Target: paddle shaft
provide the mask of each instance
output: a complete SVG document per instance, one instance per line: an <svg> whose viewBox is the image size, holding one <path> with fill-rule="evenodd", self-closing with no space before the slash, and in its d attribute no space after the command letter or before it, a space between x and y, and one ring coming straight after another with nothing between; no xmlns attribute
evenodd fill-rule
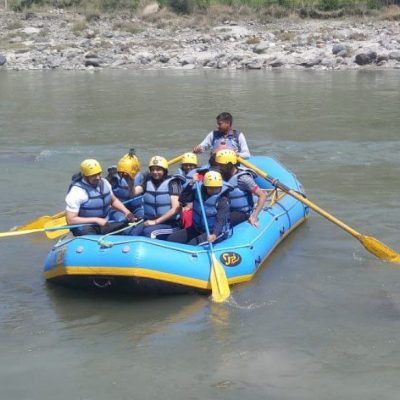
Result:
<svg viewBox="0 0 400 400"><path fill-rule="evenodd" d="M15 236L28 234L33 233L51 231L70 229L85 226L89 226L94 225L96 224L77 224L75 225L66 225L54 227L46 228L39 228L27 230L18 231L0 232L0 238L3 237Z"/></svg>
<svg viewBox="0 0 400 400"><path fill-rule="evenodd" d="M201 190L199 182L196 182L196 188L197 194L199 198L199 202L201 209L203 219L206 231L207 236L210 236L210 233L207 219L205 211L202 197ZM212 252L213 250L213 246L211 242L209 242L210 248Z"/></svg>
<svg viewBox="0 0 400 400"><path fill-rule="evenodd" d="M380 259L394 263L400 263L400 254L372 236L363 235L316 205L300 193L293 190L281 183L277 180L269 176L264 172L240 157L238 157L238 161L247 167L252 169L267 180L272 183L272 185L278 188L305 204L319 214L335 224L358 240L364 247L367 250Z"/></svg>
<svg viewBox="0 0 400 400"><path fill-rule="evenodd" d="M211 263L210 280L211 284L212 294L213 301L220 303L225 301L230 295L230 290L228 281L223 267L217 259L214 253L214 249L212 243L208 242L210 246L210 255ZM196 181L196 189L199 200L200 205L207 236L209 237L210 233L207 218L205 211L201 192L200 183Z"/></svg>
<svg viewBox="0 0 400 400"><path fill-rule="evenodd" d="M272 177L271 177L265 172L238 156L238 161L243 165L253 170L259 175L268 181L274 186L280 189L298 200L309 207L322 216L326 218L337 225L345 231L360 240L363 235L338 219L329 213L319 207L301 194L293 190Z"/></svg>

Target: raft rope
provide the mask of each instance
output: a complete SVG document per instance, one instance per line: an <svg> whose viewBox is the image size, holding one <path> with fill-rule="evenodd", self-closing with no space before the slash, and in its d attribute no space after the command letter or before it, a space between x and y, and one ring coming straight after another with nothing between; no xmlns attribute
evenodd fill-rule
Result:
<svg viewBox="0 0 400 400"><path fill-rule="evenodd" d="M289 211L297 205L297 202L294 202L291 207L288 207L285 212L278 214L274 214L271 210L271 206L264 207L264 211L268 212L273 218L268 225L264 226L260 229L259 233L252 241L247 244L227 247L217 248L217 250L223 252L252 247L276 221L283 216L288 215ZM115 245L121 245L141 242L148 243L145 239L137 236L130 238L126 235L126 240L104 241L104 238L108 236L113 235L133 226L133 224L131 224L126 227L103 236L100 239L82 236L78 238L82 240L92 241L97 243L104 248L110 248ZM209 254L207 249L193 251L173 246L173 242L165 242L165 244L161 241L152 241L153 245L158 247L175 250L184 253L195 255L204 253ZM78 237L72 237L66 241L61 240L52 248L55 250L66 245ZM141 219L138 223L144 222Z"/></svg>
<svg viewBox="0 0 400 400"><path fill-rule="evenodd" d="M269 223L261 228L258 235L250 242L246 244L227 247L218 247L216 250L223 252L252 247L265 233L278 219L285 216L286 212L283 212L278 214L274 214L271 210L266 210L273 218ZM157 247L175 250L182 253L186 253L190 255L196 255L204 253L209 254L207 249L198 250L197 248L195 251L191 250L187 250L173 245L173 242L165 242L165 244L161 241L152 241L152 245ZM112 244L106 248L118 245L128 244L141 242L148 243L147 239L137 236L130 238L127 235L125 240L117 240L110 242L106 242L107 245ZM84 236L78 238L82 240L92 241L97 243L106 236L111 235L116 233L117 231L108 234L99 239L91 237L86 237ZM61 241L55 245L53 249L64 246L72 240L76 239L76 237L68 240L68 242L63 242ZM297 205L296 201L292 206L287 209L288 212Z"/></svg>
<svg viewBox="0 0 400 400"><path fill-rule="evenodd" d="M112 242L104 240L106 237L119 233L136 226L144 221L143 220L143 219L140 220L134 223L131 223L124 227L118 230L110 232L107 234L101 237L97 240L97 243L103 248L109 248L113 246L115 244Z"/></svg>

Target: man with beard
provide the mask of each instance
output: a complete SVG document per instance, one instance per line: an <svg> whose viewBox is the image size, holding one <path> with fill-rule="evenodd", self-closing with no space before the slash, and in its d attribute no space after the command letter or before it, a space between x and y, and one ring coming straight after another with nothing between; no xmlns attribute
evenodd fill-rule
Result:
<svg viewBox="0 0 400 400"><path fill-rule="evenodd" d="M89 224L88 225L71 229L72 233L76 236L91 234L106 234L122 228L127 225L127 223L109 224L107 217L111 208L120 211L125 217L128 222L132 222L136 220L135 216L130 212L112 192L111 186L107 180L101 177L102 171L100 163L94 159L85 159L80 165L80 173L74 176L65 199L66 203L66 220L69 225ZM142 228L140 225L137 227L130 228L123 233L135 235L139 234Z"/></svg>
<svg viewBox="0 0 400 400"><path fill-rule="evenodd" d="M229 183L234 189L229 192L231 216L230 216L232 227L246 220L253 226L258 227L258 216L262 209L266 198L266 193L260 189L254 180L256 174L250 170L239 166L236 153L230 149L224 149L217 152L215 156L215 161L225 182ZM254 203L253 196L257 197L257 203L254 208Z"/></svg>

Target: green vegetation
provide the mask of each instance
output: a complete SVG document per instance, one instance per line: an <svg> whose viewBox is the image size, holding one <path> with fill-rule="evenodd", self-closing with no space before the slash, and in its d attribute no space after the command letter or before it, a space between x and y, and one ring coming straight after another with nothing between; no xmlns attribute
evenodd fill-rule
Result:
<svg viewBox="0 0 400 400"><path fill-rule="evenodd" d="M400 11L400 0L158 0L159 5L164 9L168 9L177 14L209 13L211 9L219 9L221 13L225 9L237 10L236 15L242 15L250 10L264 16L268 15L279 18L295 14L305 17L328 18L341 17L345 15L369 15L379 12L386 14L388 19L399 19ZM8 0L9 8L15 11L25 11L38 8L57 8L70 9L84 13L88 21L99 18L104 13L126 12L133 14L141 7L151 2L151 0Z"/></svg>

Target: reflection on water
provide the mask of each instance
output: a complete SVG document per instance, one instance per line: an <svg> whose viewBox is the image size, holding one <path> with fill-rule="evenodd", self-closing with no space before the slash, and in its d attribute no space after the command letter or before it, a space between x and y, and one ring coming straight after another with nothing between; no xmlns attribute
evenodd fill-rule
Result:
<svg viewBox="0 0 400 400"><path fill-rule="evenodd" d="M42 234L0 239L0 385L3 399L130 399L134 398L219 399L369 399L398 397L400 305L398 267L381 262L363 248L358 241L323 218L314 214L278 247L251 282L233 287L230 301L222 305L212 304L206 296L129 297L92 294L46 285L41 274L43 261L52 243ZM271 154L296 173L311 200L362 233L369 234L398 250L399 198L400 177L398 169L400 111L400 75L396 72L305 72L291 71L242 73L238 71L105 71L100 73L68 72L22 72L3 71L0 75L0 184L3 189L0 205L0 230L4 231L41 215L52 215L63 208L66 189L82 158L98 158L104 167L114 164L131 146L136 148L144 170L149 157L158 154L171 158L193 147L213 128L215 115L226 110L233 113L236 128L243 129L254 154Z"/></svg>

